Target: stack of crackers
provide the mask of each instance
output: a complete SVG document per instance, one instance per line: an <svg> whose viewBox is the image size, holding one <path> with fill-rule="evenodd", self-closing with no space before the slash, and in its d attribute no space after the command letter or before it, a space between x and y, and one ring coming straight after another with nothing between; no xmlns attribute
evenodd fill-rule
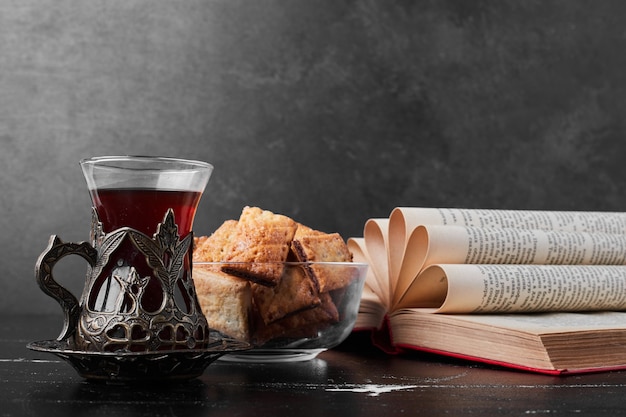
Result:
<svg viewBox="0 0 626 417"><path fill-rule="evenodd" d="M325 262L352 262L352 256L339 233L327 233L316 230L299 223L288 217L255 207L245 206L238 220L226 220L212 235L196 237L194 243L193 262L220 262L220 264L194 265L193 276L198 300L211 328L231 337L259 346L278 338L292 338L313 337L323 328L338 322L340 318L336 304L340 295L355 278L352 268L326 265Z"/></svg>

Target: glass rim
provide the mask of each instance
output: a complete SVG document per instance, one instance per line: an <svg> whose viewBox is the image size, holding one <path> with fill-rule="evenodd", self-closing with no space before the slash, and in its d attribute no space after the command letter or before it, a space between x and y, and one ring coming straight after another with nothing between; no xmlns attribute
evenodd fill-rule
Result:
<svg viewBox="0 0 626 417"><path fill-rule="evenodd" d="M85 158L81 159L78 163L82 166L97 166L122 169L128 167L116 165L114 163L135 162L145 163L154 162L168 164L172 164L176 163L181 164L188 165L190 169L207 169L211 170L214 168L212 164L203 161L183 158L159 156L135 155L112 155L108 156L101 156ZM108 162L112 163L110 165L106 164Z"/></svg>

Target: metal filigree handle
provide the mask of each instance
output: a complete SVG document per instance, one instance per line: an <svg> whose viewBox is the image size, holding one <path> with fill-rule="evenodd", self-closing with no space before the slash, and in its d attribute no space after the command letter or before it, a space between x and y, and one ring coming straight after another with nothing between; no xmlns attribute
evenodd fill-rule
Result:
<svg viewBox="0 0 626 417"><path fill-rule="evenodd" d="M79 303L75 296L69 291L58 283L54 278L52 272L54 265L61 259L69 255L78 255L84 258L93 268L97 261L97 251L89 243L83 242L79 243L63 242L58 236L53 235L50 239L47 247L38 259L35 269L35 276L38 284L42 291L57 301L62 307L64 314L64 325L61 333L57 339L60 341L69 338L76 330L79 319L80 311Z"/></svg>

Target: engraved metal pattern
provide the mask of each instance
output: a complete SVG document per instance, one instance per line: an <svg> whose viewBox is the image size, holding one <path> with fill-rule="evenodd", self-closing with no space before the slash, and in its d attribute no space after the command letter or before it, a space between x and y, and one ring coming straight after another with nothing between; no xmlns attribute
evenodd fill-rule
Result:
<svg viewBox="0 0 626 417"><path fill-rule="evenodd" d="M208 324L200 308L191 274L192 262L190 249L193 241L193 233L189 233L181 241L172 208L167 211L162 222L157 225L157 231L152 238L128 226L105 234L96 212L93 208L90 237L91 243L72 243L64 242L56 236L52 236L46 249L38 259L35 269L35 277L42 290L57 301L62 307L65 317L63 330L57 340L66 340L74 348L85 351L113 351L144 352L185 349L201 349L208 344L210 333ZM54 279L52 272L54 266L61 258L73 254L79 255L88 261L89 267L82 296L79 301ZM122 244L127 250L131 244L132 252L139 254L139 265L131 265L122 252L117 260L113 258ZM94 288L106 281L106 290L103 294L101 308L94 308L100 299L96 298L95 304L90 306L90 300L101 296L100 288ZM151 283L150 304L142 302ZM145 276L139 275L142 270Z"/></svg>
<svg viewBox="0 0 626 417"><path fill-rule="evenodd" d="M76 243L65 243L58 236L53 235L50 239L47 247L38 260L36 265L35 274L37 283L44 292L56 300L62 307L64 314L64 325L62 331L57 340L61 340L66 339L74 335L78 324L80 309L79 303L75 296L62 286L56 282L53 276L52 270L55 264L61 259L66 256L74 254L81 256L92 266L96 264L97 255L97 251L86 242Z"/></svg>
<svg viewBox="0 0 626 417"><path fill-rule="evenodd" d="M209 331L208 325L197 301L193 282L190 276L183 277L184 263L193 240L192 232L180 241L172 209L166 213L163 222L157 226L157 232L152 239L140 231L126 227L105 234L95 212L92 218L92 244L98 253L98 258L90 274L90 280L86 286L80 319L75 340L77 348L87 351L149 351L202 348L208 343ZM125 272L125 276L119 276L112 273L110 278L119 289L119 293L110 311L92 311L86 301L103 269L112 262L112 257L115 251L127 239L144 257L152 271L154 276L140 276L132 265L119 265ZM163 301L160 307L154 311L147 311L142 304L142 297L151 278L158 280L163 292ZM176 304L175 293L179 281L190 302L189 311L185 311Z"/></svg>

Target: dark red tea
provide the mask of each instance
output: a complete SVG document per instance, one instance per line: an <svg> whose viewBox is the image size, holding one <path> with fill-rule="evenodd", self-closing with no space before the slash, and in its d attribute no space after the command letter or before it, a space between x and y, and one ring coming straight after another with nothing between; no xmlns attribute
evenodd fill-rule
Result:
<svg viewBox="0 0 626 417"><path fill-rule="evenodd" d="M187 191L174 191L150 189L100 189L91 191L92 199L105 232L107 233L122 227L130 227L151 236L155 233L157 224L162 222L166 212L170 207L174 211L175 221L178 226L178 231L181 238L187 235L191 230L196 209L201 196L201 192Z"/></svg>
<svg viewBox="0 0 626 417"><path fill-rule="evenodd" d="M188 235L191 231L196 209L201 196L201 192L185 191L171 191L151 189L101 189L91 191L92 199L104 232L108 234L122 227L129 227L145 234L151 238L157 231L157 225L163 221L168 209L172 209L174 213L174 220L178 227L178 233L181 239ZM129 312L139 307L148 312L157 312L163 305L164 291L152 268L146 262L145 257L127 237L112 254L107 264L94 284L95 288L90 293L89 308L93 311L114 311ZM179 310L187 312L191 309L193 293L188 295L182 282L189 279L191 266L191 246L185 258L184 266L175 290L175 300ZM145 290L140 290L132 282L134 278L131 269L140 278L149 278ZM176 335L172 334L172 345L176 345Z"/></svg>

